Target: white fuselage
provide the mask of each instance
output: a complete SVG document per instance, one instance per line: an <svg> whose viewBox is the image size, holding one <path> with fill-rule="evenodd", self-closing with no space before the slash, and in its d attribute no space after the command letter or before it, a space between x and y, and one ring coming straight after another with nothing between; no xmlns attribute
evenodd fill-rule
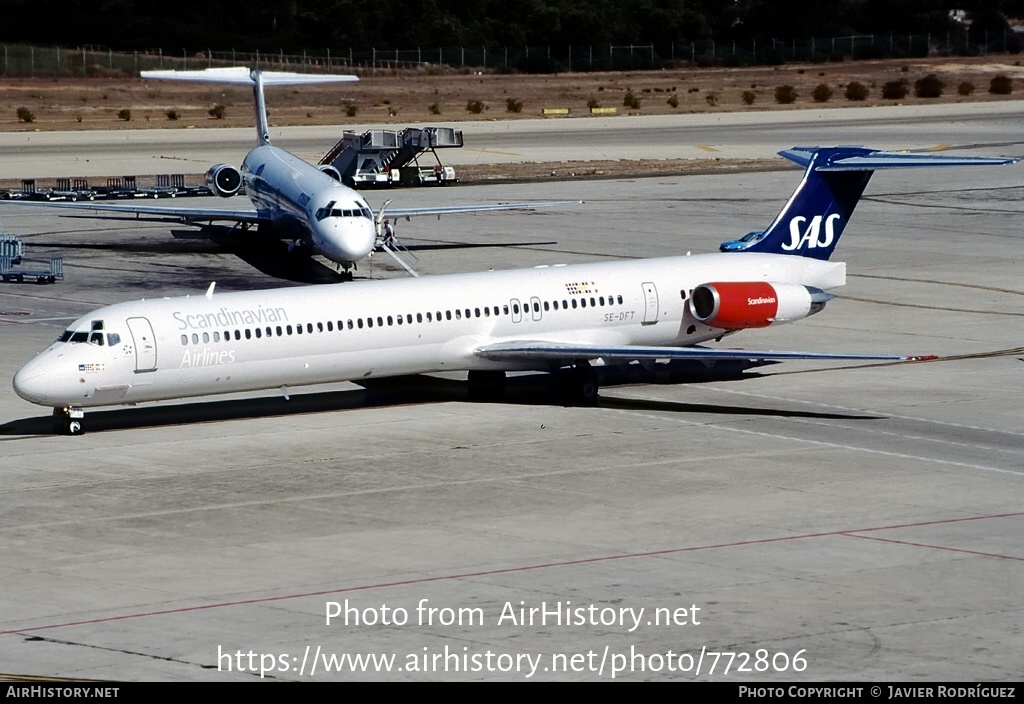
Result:
<svg viewBox="0 0 1024 704"><path fill-rule="evenodd" d="M145 300L106 306L78 319L56 342L24 365L15 376L14 389L24 398L39 405L92 407L438 371L550 369L556 362L495 362L474 354L482 346L511 341L604 345L689 346L719 337L724 332L694 320L685 300L696 286L711 281L767 281L828 289L845 284L845 264L789 256L748 253L702 255L448 275L408 279Z"/></svg>
<svg viewBox="0 0 1024 704"><path fill-rule="evenodd" d="M271 221L284 233L290 233L296 238L308 239L314 251L337 263L354 263L367 256L375 247L376 229L371 210L365 200L357 193L314 166L282 149L264 144L250 151L242 164L241 171L246 190L260 216Z"/></svg>

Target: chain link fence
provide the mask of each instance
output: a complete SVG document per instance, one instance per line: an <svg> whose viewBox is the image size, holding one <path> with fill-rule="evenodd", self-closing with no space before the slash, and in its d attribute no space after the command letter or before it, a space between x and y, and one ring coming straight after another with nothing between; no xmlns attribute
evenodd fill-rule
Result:
<svg viewBox="0 0 1024 704"><path fill-rule="evenodd" d="M303 51L299 54L223 51L166 53L162 50L120 52L94 47L67 48L3 44L0 71L8 77L111 76L137 75L140 70L167 69L181 70L243 65L266 69L305 72L346 72L365 73L380 70L409 69L540 73L637 70L682 67L773 65L788 63L819 63L855 60L1020 53L1023 38L1014 33L974 36L967 32L938 35L872 35L756 41L747 43L707 41L662 45L649 44L586 46L502 47L449 47L404 49L364 48L360 49Z"/></svg>

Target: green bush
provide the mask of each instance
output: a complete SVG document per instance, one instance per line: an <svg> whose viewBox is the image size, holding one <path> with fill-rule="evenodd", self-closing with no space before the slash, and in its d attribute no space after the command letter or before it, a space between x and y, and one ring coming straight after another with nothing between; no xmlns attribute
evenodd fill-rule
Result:
<svg viewBox="0 0 1024 704"><path fill-rule="evenodd" d="M120 110L117 115L119 120L126 121L126 122L131 120L131 110L126 108Z"/></svg>
<svg viewBox="0 0 1024 704"><path fill-rule="evenodd" d="M640 98L635 95L631 89L627 89L623 102L623 106L633 109L640 109L641 105Z"/></svg>
<svg viewBox="0 0 1024 704"><path fill-rule="evenodd" d="M751 105L755 102L756 94L752 90L748 90L743 92L742 96L742 100L745 105Z"/></svg>
<svg viewBox="0 0 1024 704"><path fill-rule="evenodd" d="M481 114L486 108L485 104L479 100L469 100L466 107L467 111L473 114Z"/></svg>
<svg viewBox="0 0 1024 704"><path fill-rule="evenodd" d="M19 122L30 123L34 121L35 117L33 113L29 109L25 107L19 107L16 111L17 117Z"/></svg>
<svg viewBox="0 0 1024 704"><path fill-rule="evenodd" d="M945 84L934 74L930 74L925 77L916 81L914 88L915 96L921 98L937 98L942 95Z"/></svg>
<svg viewBox="0 0 1024 704"><path fill-rule="evenodd" d="M975 91L975 86L969 82L965 81L960 83L957 89L958 95L963 96L970 96Z"/></svg>
<svg viewBox="0 0 1024 704"><path fill-rule="evenodd" d="M349 103L346 107L346 117L356 117L358 112L358 106L354 103Z"/></svg>
<svg viewBox="0 0 1024 704"><path fill-rule="evenodd" d="M600 103L595 97L590 97L587 101L587 107L592 110L592 109L601 107Z"/></svg>
<svg viewBox="0 0 1024 704"><path fill-rule="evenodd" d="M223 119L225 114L225 106L221 104L216 104L208 110L208 114L215 119Z"/></svg>
<svg viewBox="0 0 1024 704"><path fill-rule="evenodd" d="M666 103L670 106L674 108L678 108L679 104L679 100L676 95L672 95L667 99Z"/></svg>
<svg viewBox="0 0 1024 704"><path fill-rule="evenodd" d="M816 86L812 92L812 97L815 102L826 102L833 96L833 90L823 83Z"/></svg>
<svg viewBox="0 0 1024 704"><path fill-rule="evenodd" d="M523 106L523 101L510 97L506 99L506 108L507 112L512 113L521 113Z"/></svg>
<svg viewBox="0 0 1024 704"><path fill-rule="evenodd" d="M776 88L774 93L776 102L783 104L789 104L794 102L797 98L798 94L794 87L790 85L783 85Z"/></svg>
<svg viewBox="0 0 1024 704"><path fill-rule="evenodd" d="M868 97L869 91L868 87L856 81L853 81L846 85L845 96L848 100L855 101L863 101Z"/></svg>
<svg viewBox="0 0 1024 704"><path fill-rule="evenodd" d="M180 115L176 109L168 109L165 114L168 120L175 121L179 119Z"/></svg>
<svg viewBox="0 0 1024 704"><path fill-rule="evenodd" d="M897 100L905 98L908 92L907 81L903 79L886 82L882 87L882 99Z"/></svg>
<svg viewBox="0 0 1024 704"><path fill-rule="evenodd" d="M705 97L707 104L712 107L717 106L719 98L718 94L714 92L708 92Z"/></svg>
<svg viewBox="0 0 1024 704"><path fill-rule="evenodd" d="M1006 95L1012 93L1012 79L1004 75L1000 74L992 78L990 84L988 91L989 93L999 95Z"/></svg>
<svg viewBox="0 0 1024 704"><path fill-rule="evenodd" d="M428 105L428 111L433 115L440 115L441 111L440 102L435 102Z"/></svg>

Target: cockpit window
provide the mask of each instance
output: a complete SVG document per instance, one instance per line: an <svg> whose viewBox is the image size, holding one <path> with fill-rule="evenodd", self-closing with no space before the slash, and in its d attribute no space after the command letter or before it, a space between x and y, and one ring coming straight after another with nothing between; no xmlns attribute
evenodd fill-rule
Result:
<svg viewBox="0 0 1024 704"><path fill-rule="evenodd" d="M100 346L104 346L104 338L103 333L99 332L94 332L90 334L89 343Z"/></svg>
<svg viewBox="0 0 1024 704"><path fill-rule="evenodd" d="M72 330L67 330L58 338L58 342L69 342L73 334Z"/></svg>
<svg viewBox="0 0 1024 704"><path fill-rule="evenodd" d="M373 216L369 208L361 206L354 208L338 208L332 207L337 203L332 201L324 207L318 209L315 213L315 217L317 221L321 221L329 217L343 217L347 218L358 217L364 218L372 220Z"/></svg>
<svg viewBox="0 0 1024 704"><path fill-rule="evenodd" d="M85 332L73 332L70 338L70 342L75 343L80 343L87 342L89 333Z"/></svg>
<svg viewBox="0 0 1024 704"><path fill-rule="evenodd" d="M108 346L114 347L120 343L120 335L116 333L107 333L107 340Z"/></svg>

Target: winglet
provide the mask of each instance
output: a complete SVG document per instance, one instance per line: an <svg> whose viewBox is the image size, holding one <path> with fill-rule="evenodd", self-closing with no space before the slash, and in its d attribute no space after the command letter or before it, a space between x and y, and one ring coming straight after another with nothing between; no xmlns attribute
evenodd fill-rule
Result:
<svg viewBox="0 0 1024 704"><path fill-rule="evenodd" d="M212 300L213 295L216 282L212 281L205 294L205 296L208 300Z"/></svg>

